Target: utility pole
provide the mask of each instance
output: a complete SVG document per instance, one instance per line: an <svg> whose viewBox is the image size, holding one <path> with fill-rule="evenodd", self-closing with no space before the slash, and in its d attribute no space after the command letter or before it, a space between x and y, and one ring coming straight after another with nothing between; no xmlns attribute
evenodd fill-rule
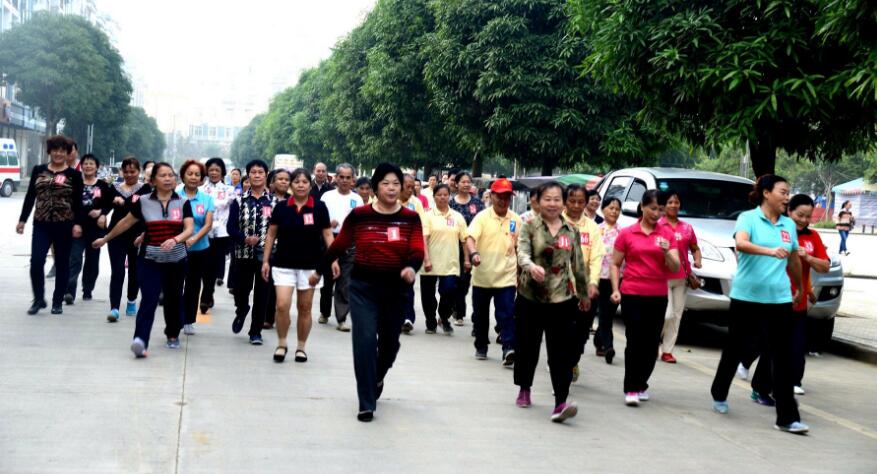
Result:
<svg viewBox="0 0 877 474"><path fill-rule="evenodd" d="M87 125L87 134L86 153L93 153L93 143L94 127L94 123Z"/></svg>

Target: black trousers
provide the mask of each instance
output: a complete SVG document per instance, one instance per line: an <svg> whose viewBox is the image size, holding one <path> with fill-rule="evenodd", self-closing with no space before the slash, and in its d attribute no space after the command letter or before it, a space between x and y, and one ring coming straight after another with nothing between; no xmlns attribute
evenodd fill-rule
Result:
<svg viewBox="0 0 877 474"><path fill-rule="evenodd" d="M542 336L544 331L551 380L555 398L555 406L566 402L572 378L572 369L577 352L577 339L573 333L575 313L579 312L576 298L562 303L550 304L535 302L519 295L515 302L515 321L517 341L515 351L514 383L524 389L529 389L532 385L535 372L538 363L542 342Z"/></svg>
<svg viewBox="0 0 877 474"><path fill-rule="evenodd" d="M170 263L158 263L141 257L138 267L142 284L142 297L136 320L134 337L140 337L148 348L156 310L158 305L160 294L164 294L163 311L166 326L164 333L169 338L178 338L182 325L182 308L181 304L184 288L184 282L187 265L187 260Z"/></svg>
<svg viewBox="0 0 877 474"><path fill-rule="evenodd" d="M235 268L237 273L235 282L234 295L236 310L236 317L244 320L252 308L251 320L249 335L254 336L260 335L264 324L268 300L268 283L261 277L261 262L255 259L236 259ZM252 307L250 305L250 294L252 290L253 296Z"/></svg>
<svg viewBox="0 0 877 474"><path fill-rule="evenodd" d="M69 265L70 266L68 283L66 293L71 294L75 298L80 271L82 275L82 289L84 295L91 295L94 289L97 278L99 274L100 256L100 249L94 249L91 244L97 239L104 236L106 231L95 227L83 227L83 233L81 237L74 240L72 244Z"/></svg>
<svg viewBox="0 0 877 474"><path fill-rule="evenodd" d="M438 276L421 275L420 279L421 285L421 301L427 328L432 330L437 329L436 312L443 323L448 322L454 309L456 294L456 285L458 277L456 275ZM436 287L438 287L439 299L436 299Z"/></svg>
<svg viewBox="0 0 877 474"><path fill-rule="evenodd" d="M456 287L454 305L455 319L465 319L467 309L466 298L471 285L471 273L461 269L461 273L456 282ZM463 268L462 262L459 268Z"/></svg>
<svg viewBox="0 0 877 474"><path fill-rule="evenodd" d="M188 256L188 270L185 280L185 287L183 297L183 306L184 324L195 324L197 315L199 303L201 301L201 288L202 284L205 280L205 274L209 271L208 268L211 264L209 248L198 251L189 251Z"/></svg>
<svg viewBox="0 0 877 474"><path fill-rule="evenodd" d="M201 298L201 302L209 306L213 306L215 289L217 279L223 279L225 274L225 264L230 241L229 237L209 239L210 247L204 251L207 252L207 260L203 274L203 288Z"/></svg>
<svg viewBox="0 0 877 474"><path fill-rule="evenodd" d="M625 373L623 387L625 393L646 391L648 387L648 381L655 367L668 300L667 296L646 296L622 294L621 309L625 324L625 332L627 340L625 351Z"/></svg>
<svg viewBox="0 0 877 474"><path fill-rule="evenodd" d="M599 296L597 300L598 312L598 328L594 340L594 345L599 349L605 351L614 347L613 323L619 306L611 301L612 286L610 279L601 279L599 283Z"/></svg>
<svg viewBox="0 0 877 474"><path fill-rule="evenodd" d="M763 394L772 393L776 401L777 425L786 425L801 420L793 390L792 349L794 318L791 303L779 304L763 304L731 299L730 318L728 338L715 375L711 389L713 400L726 401L737 366L753 344L760 349L760 359L753 381L753 388Z"/></svg>
<svg viewBox="0 0 877 474"><path fill-rule="evenodd" d="M133 240L129 240L124 235L110 241L107 245L111 264L110 297L110 305L111 309L120 309L122 290L124 284L126 271L125 264L127 258L128 265L127 272L128 276L127 297L128 301L136 301L139 292L137 267L138 259L137 255L138 249L133 243Z"/></svg>
<svg viewBox="0 0 877 474"><path fill-rule="evenodd" d="M573 359L573 365L577 365L580 361L582 353L584 354L586 344L590 336L590 332L595 318L597 314L597 300L591 300L591 306L588 311L580 311L576 305L576 310L574 314L573 329L573 337L576 349Z"/></svg>
<svg viewBox="0 0 877 474"><path fill-rule="evenodd" d="M44 266L50 248L54 247L54 261L62 263L56 266L56 275L55 286L52 298L52 306L58 306L62 303L64 294L67 288L69 277L69 265L70 253L73 240L72 234L73 222L34 222L33 228L30 264L30 276L34 300L41 301L45 299L45 281Z"/></svg>

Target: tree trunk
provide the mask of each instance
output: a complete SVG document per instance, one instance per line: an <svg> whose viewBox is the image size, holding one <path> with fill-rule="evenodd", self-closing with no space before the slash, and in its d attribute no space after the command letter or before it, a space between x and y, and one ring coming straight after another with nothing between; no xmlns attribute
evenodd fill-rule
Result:
<svg viewBox="0 0 877 474"><path fill-rule="evenodd" d="M472 177L482 177L482 162L483 160L479 152L476 152L473 158L472 171Z"/></svg>
<svg viewBox="0 0 877 474"><path fill-rule="evenodd" d="M423 179L424 181L428 181L430 175L432 174L434 166L432 162L427 162L424 166L423 175Z"/></svg>
<svg viewBox="0 0 877 474"><path fill-rule="evenodd" d="M750 142L751 163L756 180L763 175L775 173L776 157L776 147L771 137L767 134L757 136L755 140Z"/></svg>
<svg viewBox="0 0 877 474"><path fill-rule="evenodd" d="M541 176L552 176L553 172L554 164L554 160L550 158L546 157L543 161L541 169Z"/></svg>

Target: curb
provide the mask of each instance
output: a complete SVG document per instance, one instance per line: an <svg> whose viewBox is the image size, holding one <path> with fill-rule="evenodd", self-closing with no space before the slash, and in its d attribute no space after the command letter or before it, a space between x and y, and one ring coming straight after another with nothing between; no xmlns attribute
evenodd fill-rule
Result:
<svg viewBox="0 0 877 474"><path fill-rule="evenodd" d="M860 343L836 338L833 338L827 350L834 354L867 363L877 365L877 348L864 345Z"/></svg>
<svg viewBox="0 0 877 474"><path fill-rule="evenodd" d="M860 279L877 280L877 275L866 275L848 274L844 274L844 278Z"/></svg>

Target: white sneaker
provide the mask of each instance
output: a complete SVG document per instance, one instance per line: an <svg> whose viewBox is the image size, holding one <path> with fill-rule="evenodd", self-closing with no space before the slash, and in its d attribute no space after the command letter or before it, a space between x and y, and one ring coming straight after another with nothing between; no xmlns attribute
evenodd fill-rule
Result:
<svg viewBox="0 0 877 474"><path fill-rule="evenodd" d="M188 324L184 325L183 330L184 334L189 335L195 335L195 333L194 324Z"/></svg>
<svg viewBox="0 0 877 474"><path fill-rule="evenodd" d="M736 373L737 377L744 380L748 380L749 376L749 369L747 369L741 362L738 366Z"/></svg>
<svg viewBox="0 0 877 474"><path fill-rule="evenodd" d="M625 404L628 406L638 406L640 402L639 394L635 392L625 393Z"/></svg>
<svg viewBox="0 0 877 474"><path fill-rule="evenodd" d="M411 332L414 328L414 324L413 322L409 320L405 320L405 321L402 327L402 331L406 334L410 334Z"/></svg>
<svg viewBox="0 0 877 474"><path fill-rule="evenodd" d="M794 386L794 394L797 395L805 395L805 390L800 386Z"/></svg>
<svg viewBox="0 0 877 474"><path fill-rule="evenodd" d="M350 326L349 325L346 321L339 322L336 328L338 331L345 332L350 332L351 330Z"/></svg>
<svg viewBox="0 0 877 474"><path fill-rule="evenodd" d="M638 392L637 395L639 401L648 401L650 398L649 393L646 391L641 391L643 392Z"/></svg>
<svg viewBox="0 0 877 474"><path fill-rule="evenodd" d="M329 319L327 316L321 315L320 317L319 315L318 322L320 324L327 324Z"/></svg>

